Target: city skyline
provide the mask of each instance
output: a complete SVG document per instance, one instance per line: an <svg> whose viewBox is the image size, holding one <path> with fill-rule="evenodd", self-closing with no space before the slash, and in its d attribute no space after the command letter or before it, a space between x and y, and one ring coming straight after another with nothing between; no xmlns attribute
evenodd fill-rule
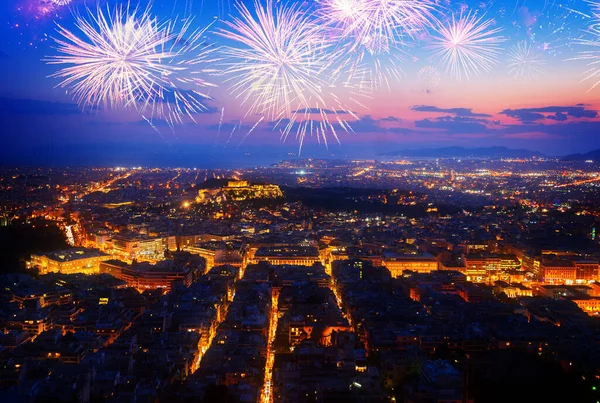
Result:
<svg viewBox="0 0 600 403"><path fill-rule="evenodd" d="M445 26L451 23L451 17L471 13L486 20L502 39L496 61L488 72L483 71L468 79L457 80L435 56L436 26L423 28L399 50L402 59L397 65L404 73L362 99L361 104L348 107L358 119L349 118L350 133L339 132L340 146L330 137L329 148L317 144L317 136L307 137L300 157L372 158L389 151L450 146L473 147L500 146L529 149L554 156L585 152L600 148L596 134L600 128L600 89L592 88L594 81L583 80L590 60L574 60L595 49L584 41L592 38L594 1L570 0L559 2L520 0L514 6L501 1L451 3L442 1L432 3L435 16ZM0 156L9 164L24 163L94 165L142 164L148 166L203 166L210 160L212 165L263 165L299 155L299 144L291 135L284 143L278 128L258 115L245 116L244 106L232 95L223 77L214 77L218 87L210 89L207 110L172 127L160 118L150 124L133 111L96 108L84 112L51 75L59 69L42 61L57 53L51 37L57 37L56 24L74 30L75 14L84 15L86 5L93 13L97 4L75 0L66 6L41 13L39 6L47 0L9 0L9 7L2 12L4 41L1 46L0 70L5 78L0 85L0 111L4 125L3 147ZM205 40L216 46L233 46L232 41L216 34L227 22L241 15L234 1L204 2L199 0L173 3L155 0L149 10L161 20L182 21L190 15L195 29L212 23ZM524 43L539 54L540 70L531 74L522 74L515 70L515 54ZM277 2L274 7L292 4L315 18L323 4L311 1ZM99 4L103 8L127 4L113 0ZM245 6L254 13L254 1L244 1ZM440 75L432 80L427 74Z"/></svg>

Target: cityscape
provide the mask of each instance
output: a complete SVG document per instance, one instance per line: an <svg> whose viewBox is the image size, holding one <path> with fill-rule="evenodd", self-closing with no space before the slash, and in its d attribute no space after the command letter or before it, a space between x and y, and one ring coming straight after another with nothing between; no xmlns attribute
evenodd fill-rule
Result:
<svg viewBox="0 0 600 403"><path fill-rule="evenodd" d="M310 401L452 402L553 401L591 402L600 398L600 349L599 216L600 162L589 160L530 159L401 159L381 161L295 159L261 168L208 170L189 168L0 168L1 222L3 255L8 258L0 295L2 396L11 401L232 401L281 402Z"/></svg>

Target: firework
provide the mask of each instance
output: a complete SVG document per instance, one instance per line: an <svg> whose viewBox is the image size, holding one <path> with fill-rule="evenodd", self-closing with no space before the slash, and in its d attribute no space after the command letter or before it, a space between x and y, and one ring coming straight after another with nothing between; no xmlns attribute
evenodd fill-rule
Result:
<svg viewBox="0 0 600 403"><path fill-rule="evenodd" d="M206 1L204 0L200 0L200 13L201 15L205 8L205 3L212 4L216 3L217 13L219 17L226 15L231 9L230 0L210 0ZM185 0L185 5L186 15L191 15L194 11L193 12L194 4L194 0Z"/></svg>
<svg viewBox="0 0 600 403"><path fill-rule="evenodd" d="M322 18L332 25L344 28L351 28L364 18L367 11L367 4L366 0L323 0L318 2L321 8L322 14Z"/></svg>
<svg viewBox="0 0 600 403"><path fill-rule="evenodd" d="M68 5L71 4L72 0L49 0L51 3L59 7L63 7Z"/></svg>
<svg viewBox="0 0 600 403"><path fill-rule="evenodd" d="M434 87L438 87L441 83L441 77L439 71L433 66L425 66L418 72L418 76L419 80L427 85L429 89Z"/></svg>
<svg viewBox="0 0 600 403"><path fill-rule="evenodd" d="M389 88L391 80L399 80L403 74L401 66L405 52L404 48L408 45L407 40L414 39L435 21L433 14L435 2L430 0L320 0L320 20L324 25L328 26L338 42L338 48L334 55L340 74L350 77L360 76L375 87L385 85Z"/></svg>
<svg viewBox="0 0 600 403"><path fill-rule="evenodd" d="M338 29L338 34L343 38L353 38L355 47L366 46L373 53L388 52L392 45L407 36L414 39L417 35L431 25L435 20L433 13L436 2L431 0L319 0L321 18L327 25Z"/></svg>
<svg viewBox="0 0 600 403"><path fill-rule="evenodd" d="M545 63L542 54L532 42L526 41L522 41L508 51L508 55L509 61L508 66L510 75L516 78L521 77L535 78L541 76L545 70L544 67Z"/></svg>
<svg viewBox="0 0 600 403"><path fill-rule="evenodd" d="M29 20L42 21L51 18L56 18L59 7L50 0L24 0L19 3L18 10Z"/></svg>
<svg viewBox="0 0 600 403"><path fill-rule="evenodd" d="M597 0L585 0L585 2L589 7L591 12L589 13L585 13L585 12L568 7L565 7L565 9L589 19L592 18L596 20L596 23L598 23L598 19L600 19L600 2Z"/></svg>
<svg viewBox="0 0 600 403"><path fill-rule="evenodd" d="M328 55L329 44L321 35L309 15L303 12L296 6L281 5L275 8L270 0L264 6L255 1L255 16L243 3L236 6L240 16L225 22L226 28L219 31L220 35L232 41L236 45L223 48L226 82L230 83L230 90L247 110L246 116L259 115L275 122L274 127L279 128L283 139L294 132L301 145L307 135L316 135L318 140L327 143L327 135L331 134L338 141L335 124L347 131L349 127L342 117L349 115L355 117L334 93L345 86L331 82L330 59Z"/></svg>
<svg viewBox="0 0 600 403"><path fill-rule="evenodd" d="M500 46L504 39L497 34L502 30L493 27L494 21L469 12L465 16L462 12L457 19L454 14L448 26L439 24L436 30L437 34L431 47L434 51L434 58L438 59L454 77L460 80L464 78L469 79L473 76L490 70L497 62Z"/></svg>
<svg viewBox="0 0 600 403"><path fill-rule="evenodd" d="M591 82L591 86L588 91L591 91L600 85L600 24L594 23L587 29L586 33L588 37L577 40L575 44L583 46L587 49L579 52L578 56L577 56L571 60L582 60L587 62L588 69L584 72L582 81L587 81Z"/></svg>
<svg viewBox="0 0 600 403"><path fill-rule="evenodd" d="M184 116L194 119L193 115L207 109L203 102L210 97L203 90L214 86L199 77L205 73L209 74L214 71L205 67L214 61L211 57L214 49L201 40L207 28L192 31L190 19L178 30L172 22L159 23L150 13L148 9L141 11L118 7L111 12L108 8L106 14L99 8L95 14L88 8L87 17L76 15L77 34L59 25L57 30L59 37L54 39L57 44L57 50L60 55L48 57L46 61L51 64L68 65L51 76L62 79L60 86L68 89L83 110L101 107L108 109L137 109L146 119L161 118L170 124L181 123Z"/></svg>

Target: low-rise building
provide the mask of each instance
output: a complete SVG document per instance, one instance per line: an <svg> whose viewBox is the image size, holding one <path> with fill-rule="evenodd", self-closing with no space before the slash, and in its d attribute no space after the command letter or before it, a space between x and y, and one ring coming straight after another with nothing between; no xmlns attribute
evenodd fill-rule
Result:
<svg viewBox="0 0 600 403"><path fill-rule="evenodd" d="M540 277L541 282L553 284L572 284L576 282L577 276L577 269L573 263L569 261L556 261L542 261L540 264Z"/></svg>
<svg viewBox="0 0 600 403"><path fill-rule="evenodd" d="M312 266L316 263L320 262L321 260L319 252L316 247L308 246L303 246L286 245L282 246L265 246L258 248L252 259L248 262L251 264L256 264L260 262L267 262L274 265Z"/></svg>
<svg viewBox="0 0 600 403"><path fill-rule="evenodd" d="M437 271L439 267L439 263L433 255L425 253L427 254L415 255L398 255L391 257L384 257L382 263L390 272L393 277L397 278L401 276L404 271L410 271L416 273L429 273L433 271Z"/></svg>
<svg viewBox="0 0 600 403"><path fill-rule="evenodd" d="M54 272L65 274L75 274L79 273L88 274L98 274L99 270L99 264L104 261L111 259L111 256L95 249L74 248L45 254L33 254L30 261L28 263L28 267L33 268L37 268L41 274L46 274Z"/></svg>
<svg viewBox="0 0 600 403"><path fill-rule="evenodd" d="M142 291L146 289L162 288L169 292L175 283L182 283L188 287L192 281L192 270L184 265L178 264L171 260L162 261L154 265L146 262L136 263L130 265L124 262L117 260L111 260L102 263L100 266L100 273L105 274L109 274L119 279L126 281L128 285Z"/></svg>
<svg viewBox="0 0 600 403"><path fill-rule="evenodd" d="M522 284L518 283L509 283L502 281L496 281L494 284L494 293L499 294L504 293L507 297L511 298L524 297L530 297L534 295L532 289L527 287Z"/></svg>

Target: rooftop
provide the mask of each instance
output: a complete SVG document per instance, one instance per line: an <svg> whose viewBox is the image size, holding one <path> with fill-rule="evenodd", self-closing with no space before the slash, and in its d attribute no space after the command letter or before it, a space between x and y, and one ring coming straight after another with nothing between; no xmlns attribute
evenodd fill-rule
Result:
<svg viewBox="0 0 600 403"><path fill-rule="evenodd" d="M309 246L289 246L275 246L271 247L267 246L260 247L257 251L255 255L256 257L273 256L283 257L306 256L319 258L319 254L317 248Z"/></svg>
<svg viewBox="0 0 600 403"><path fill-rule="evenodd" d="M95 249L77 248L62 250L49 253L45 254L37 255L40 256L45 256L50 259L55 261L62 262L72 261L97 257L107 257L110 256L100 251Z"/></svg>

